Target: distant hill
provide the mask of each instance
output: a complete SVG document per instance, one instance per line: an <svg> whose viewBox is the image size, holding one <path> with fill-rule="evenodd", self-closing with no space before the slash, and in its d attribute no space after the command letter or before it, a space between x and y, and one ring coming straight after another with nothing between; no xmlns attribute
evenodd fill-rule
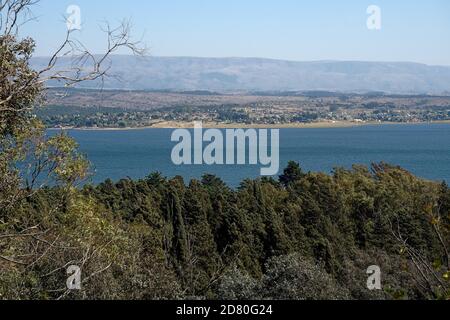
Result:
<svg viewBox="0 0 450 320"><path fill-rule="evenodd" d="M146 90L168 90L202 92L208 91L221 92L248 91L304 91L308 90L352 92L373 92L378 91L399 94L450 94L450 67L440 66L430 66L422 64L402 62L342 62L334 61L300 62L255 58L205 58L183 57L141 57L116 55L111 58L112 68L110 73L119 78L108 78L104 84L105 89ZM48 58L33 58L32 63L35 68L42 68L48 62ZM86 82L79 86L86 88L98 87L98 83L90 83ZM59 67L70 64L70 59L61 59ZM50 85L59 85L55 83Z"/></svg>

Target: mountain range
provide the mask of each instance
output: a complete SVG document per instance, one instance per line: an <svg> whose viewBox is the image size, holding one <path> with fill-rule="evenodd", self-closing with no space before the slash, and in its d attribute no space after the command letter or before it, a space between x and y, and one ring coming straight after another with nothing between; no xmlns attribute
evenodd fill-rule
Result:
<svg viewBox="0 0 450 320"><path fill-rule="evenodd" d="M109 89L134 90L212 91L219 92L290 91L303 91L318 90L340 92L381 92L397 94L450 94L450 66L431 66L423 64L406 62L327 61L302 62L257 58L208 58L186 57L143 57L120 55L110 56L111 67L109 74L113 76L105 79L102 88ZM37 69L41 69L49 62L47 57L32 58L32 66ZM71 65L71 58L61 58L56 68L66 69ZM99 82L85 82L78 86L85 88L98 88ZM54 81L50 86L59 86Z"/></svg>

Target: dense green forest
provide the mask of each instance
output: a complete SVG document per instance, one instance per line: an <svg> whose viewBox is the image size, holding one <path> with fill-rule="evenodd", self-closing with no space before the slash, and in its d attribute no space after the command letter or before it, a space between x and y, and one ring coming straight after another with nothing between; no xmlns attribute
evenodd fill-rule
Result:
<svg viewBox="0 0 450 320"><path fill-rule="evenodd" d="M140 181L124 180L115 183L107 181L97 186L87 186L69 191L58 188L45 188L37 192L10 212L0 209L0 217L11 229L16 225L40 226L10 237L0 236L0 251L14 257L16 262L0 261L0 297L10 299L53 299L57 298L94 299L179 299L183 298L242 299L433 299L448 298L448 264L450 189L445 185L422 180L399 168L384 164L375 165L370 169L356 165L352 170L337 169L330 175L322 173L303 173L297 163L291 163L279 179L245 180L237 190L230 189L218 177L205 175L201 181L192 180L187 186L179 176L169 180L156 173ZM69 292L65 288L67 264L82 265L83 279L82 290ZM382 291L367 290L367 267L378 264L382 271Z"/></svg>

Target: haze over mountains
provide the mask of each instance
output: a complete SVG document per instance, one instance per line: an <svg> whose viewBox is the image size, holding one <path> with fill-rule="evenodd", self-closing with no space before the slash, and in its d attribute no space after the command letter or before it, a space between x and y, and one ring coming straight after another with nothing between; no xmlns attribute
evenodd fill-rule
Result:
<svg viewBox="0 0 450 320"><path fill-rule="evenodd" d="M379 91L388 93L409 94L450 94L450 66L430 66L416 63L400 62L383 62L331 61L301 62L256 58L206 58L184 57L140 57L120 55L110 57L112 67L109 73L116 76L105 80L104 89L193 91L202 90L219 92L266 91L302 91L317 90L347 92L368 92ZM32 65L37 69L43 68L48 62L48 58L41 57L32 59ZM71 63L71 59L61 59L58 68L66 68ZM98 88L99 83L86 82L79 86L86 88ZM58 86L57 82L49 85Z"/></svg>

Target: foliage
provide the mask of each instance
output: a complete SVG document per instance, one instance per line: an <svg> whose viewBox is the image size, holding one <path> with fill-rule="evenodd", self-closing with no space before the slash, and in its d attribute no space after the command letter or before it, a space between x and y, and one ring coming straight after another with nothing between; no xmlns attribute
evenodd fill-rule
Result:
<svg viewBox="0 0 450 320"><path fill-rule="evenodd" d="M206 298L247 299L265 298L282 299L423 299L448 297L448 274L446 250L448 246L448 216L449 190L447 186L419 179L399 168L380 163L371 170L358 166L350 170L338 169L331 175L308 173L297 179L287 189L268 180L246 180L237 191L228 188L219 178L209 175L186 186L181 178L167 179L156 173L141 181L122 180L68 191L58 187L43 189L23 201L2 227L21 231L17 237L0 238L2 256L11 258L26 265L3 260L0 264L1 293L4 298L83 298L128 299ZM81 264L85 281L81 292L63 292L67 263ZM367 277L366 270L370 265L379 265L382 271L383 291L369 291L366 286ZM39 226L38 230L20 230L25 223ZM406 244L398 241L399 234L407 239ZM407 250L413 250L417 255L410 255ZM25 236L34 232L34 237Z"/></svg>

